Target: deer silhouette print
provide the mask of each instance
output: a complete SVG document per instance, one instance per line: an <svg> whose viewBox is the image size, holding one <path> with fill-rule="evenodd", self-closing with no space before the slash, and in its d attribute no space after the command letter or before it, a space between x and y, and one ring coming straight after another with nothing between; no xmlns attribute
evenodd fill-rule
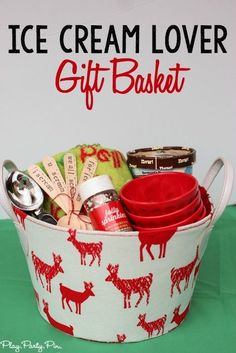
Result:
<svg viewBox="0 0 236 353"><path fill-rule="evenodd" d="M25 231L25 219L27 218L27 214L23 211L19 209L13 205L12 207L18 221L22 226L24 229Z"/></svg>
<svg viewBox="0 0 236 353"><path fill-rule="evenodd" d="M151 247L154 245L158 245L160 246L159 251L159 258L164 258L166 255L166 249L167 243L173 236L176 232L176 228L174 228L169 230L163 231L154 231L156 232L151 231L143 232L139 232L140 248L140 261L143 261L143 250L146 246L146 249L151 259L154 260L154 257L151 251Z"/></svg>
<svg viewBox="0 0 236 353"><path fill-rule="evenodd" d="M172 268L171 271L171 296L172 298L173 294L174 287L176 287L179 293L181 295L180 282L185 281L185 285L184 290L188 288L189 282L190 277L193 270L195 266L198 259L198 256L199 246L197 246L196 254L195 257L192 262L183 267L177 268Z"/></svg>
<svg viewBox="0 0 236 353"><path fill-rule="evenodd" d="M124 300L124 308L131 308L130 300L132 294L139 294L139 298L134 307L138 307L145 293L146 295L146 302L147 306L149 303L150 293L150 289L152 282L153 278L153 274L151 273L150 273L146 276L130 279L123 279L118 276L119 265L114 265L109 264L107 268L110 274L108 276L105 280L105 281L112 282L115 287L123 294Z"/></svg>
<svg viewBox="0 0 236 353"><path fill-rule="evenodd" d="M127 338L125 334L120 335L122 334L117 334L117 342L119 343L123 343L126 339Z"/></svg>
<svg viewBox="0 0 236 353"><path fill-rule="evenodd" d="M35 298L37 302L38 305L39 303L39 296L38 292L34 289L34 292Z"/></svg>
<svg viewBox="0 0 236 353"><path fill-rule="evenodd" d="M100 266L101 262L102 244L103 246L102 242L95 243L91 243L81 242L76 239L76 230L70 229L68 231L70 235L67 240L71 242L72 242L73 246L77 249L80 254L81 260L81 265L86 265L86 258L87 254L92 256L91 262L90 260L89 266L93 266L92 265L97 258L98 262L98 266Z"/></svg>
<svg viewBox="0 0 236 353"><path fill-rule="evenodd" d="M35 270L36 279L38 280L38 276L43 287L44 289L44 284L42 280L42 276L44 276L46 280L46 290L50 292L51 292L51 281L59 272L64 273L63 268L62 270L61 264L62 260L60 255L56 255L52 252L54 264L50 265L41 260L38 256L35 255L34 251L31 252L32 256L32 259Z"/></svg>
<svg viewBox="0 0 236 353"><path fill-rule="evenodd" d="M180 307L180 305L174 309L172 321L171 319L171 323L175 323L174 322L178 325L176 326L180 325L185 318L188 312L190 307L190 303L189 303L185 310L181 313L179 313Z"/></svg>
<svg viewBox="0 0 236 353"><path fill-rule="evenodd" d="M92 291L93 285L90 281L90 283L84 282L84 290L83 292L79 292L71 289L65 286L60 283L60 290L62 298L62 306L64 310L65 308L64 302L65 300L71 312L72 312L72 309L70 305L70 301L75 303L76 310L76 314L81 314L81 306L83 302L87 300L90 296L95 296L94 292Z"/></svg>
<svg viewBox="0 0 236 353"><path fill-rule="evenodd" d="M192 285L193 288L194 284L196 281L199 271L201 263L201 261L199 261L198 265L195 267L193 280Z"/></svg>
<svg viewBox="0 0 236 353"><path fill-rule="evenodd" d="M50 324L56 328L70 335L74 335L73 332L73 326L68 326L56 321L50 314L49 311L48 303L44 300L43 301L43 306L44 304L43 310L45 313Z"/></svg>
<svg viewBox="0 0 236 353"><path fill-rule="evenodd" d="M158 336L161 331L163 335L164 333L164 328L167 317L167 315L165 315L162 317L161 317L154 321L147 322L146 319L146 314L140 314L138 317L139 321L137 325L137 326L141 326L148 334L148 338L151 338L153 334L153 332L157 330L157 334Z"/></svg>

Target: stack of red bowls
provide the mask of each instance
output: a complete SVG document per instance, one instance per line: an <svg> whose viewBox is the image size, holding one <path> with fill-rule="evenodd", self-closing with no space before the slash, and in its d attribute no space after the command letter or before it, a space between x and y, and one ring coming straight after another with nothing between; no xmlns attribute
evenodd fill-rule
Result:
<svg viewBox="0 0 236 353"><path fill-rule="evenodd" d="M120 196L134 229L141 231L146 230L175 228L191 224L203 219L207 214L207 208L205 204L205 191L200 187L196 178L189 174L177 172L171 172L169 173L162 173L152 174L137 178L125 184L121 190Z"/></svg>

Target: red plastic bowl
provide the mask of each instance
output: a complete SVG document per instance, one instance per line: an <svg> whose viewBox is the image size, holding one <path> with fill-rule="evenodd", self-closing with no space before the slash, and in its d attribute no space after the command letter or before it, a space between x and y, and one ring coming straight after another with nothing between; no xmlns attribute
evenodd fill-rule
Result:
<svg viewBox="0 0 236 353"><path fill-rule="evenodd" d="M198 191L198 182L192 175L178 172L171 172L169 173L162 173L152 174L134 179L125 184L122 188L120 194L121 199L126 208L132 213L139 215L153 216L160 215L176 211L193 201Z"/></svg>
<svg viewBox="0 0 236 353"><path fill-rule="evenodd" d="M152 216L146 216L136 215L127 211L126 212L126 213L133 224L143 227L163 227L167 226L183 221L191 216L196 212L200 205L201 201L201 196L200 189L193 201L186 206L174 212L162 215Z"/></svg>
<svg viewBox="0 0 236 353"><path fill-rule="evenodd" d="M177 228L183 226L192 224L199 221L205 217L206 215L206 210L204 205L202 201L201 201L200 205L196 211L192 215L181 222L180 222L163 227L143 227L136 225L133 224L131 225L133 229L140 231L151 231L149 232L156 231L166 231L170 229Z"/></svg>

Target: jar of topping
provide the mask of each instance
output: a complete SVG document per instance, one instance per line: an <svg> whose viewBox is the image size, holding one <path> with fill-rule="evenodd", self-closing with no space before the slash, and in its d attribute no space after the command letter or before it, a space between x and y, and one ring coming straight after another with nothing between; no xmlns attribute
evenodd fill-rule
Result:
<svg viewBox="0 0 236 353"><path fill-rule="evenodd" d="M108 175L101 175L90 179L82 183L79 187L79 192L81 200L84 204L85 208L93 226L97 230L114 232L119 231L132 231L132 229L119 199L119 197L113 186L111 179Z"/></svg>
<svg viewBox="0 0 236 353"><path fill-rule="evenodd" d="M136 177L152 173L164 172L173 171L184 172L192 175L192 167L196 160L196 152L193 148L189 148L176 146L165 147L159 147L136 149L127 153L127 163L134 177Z"/></svg>

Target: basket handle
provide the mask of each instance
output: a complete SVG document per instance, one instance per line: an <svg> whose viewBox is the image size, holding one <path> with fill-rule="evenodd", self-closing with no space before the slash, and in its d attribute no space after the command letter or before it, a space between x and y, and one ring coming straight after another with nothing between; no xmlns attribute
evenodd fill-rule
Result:
<svg viewBox="0 0 236 353"><path fill-rule="evenodd" d="M9 175L12 171L19 170L13 162L9 160L4 160L6 161L0 162L0 202L4 210L5 210L8 215L13 221L14 222L19 234L19 238L24 252L27 257L29 254L29 243L27 233L21 229L19 229L19 222L12 208L12 207L6 188L6 181Z"/></svg>
<svg viewBox="0 0 236 353"><path fill-rule="evenodd" d="M212 225L219 219L228 203L229 199L231 195L233 184L233 174L234 176L233 168L231 162L221 157L218 157L213 163L209 169L204 179L202 184L205 188L208 191L210 187L214 181L216 177L222 168L223 166L224 168L224 178L222 190L216 205L212 216L211 223Z"/></svg>
<svg viewBox="0 0 236 353"><path fill-rule="evenodd" d="M6 182L7 176L13 171L17 170L17 168L15 164L11 161L10 160L6 160L0 163L0 203L10 218L14 220L15 221L17 221L16 215L14 213L10 203L5 184ZM7 170L7 174L6 176L6 172Z"/></svg>

